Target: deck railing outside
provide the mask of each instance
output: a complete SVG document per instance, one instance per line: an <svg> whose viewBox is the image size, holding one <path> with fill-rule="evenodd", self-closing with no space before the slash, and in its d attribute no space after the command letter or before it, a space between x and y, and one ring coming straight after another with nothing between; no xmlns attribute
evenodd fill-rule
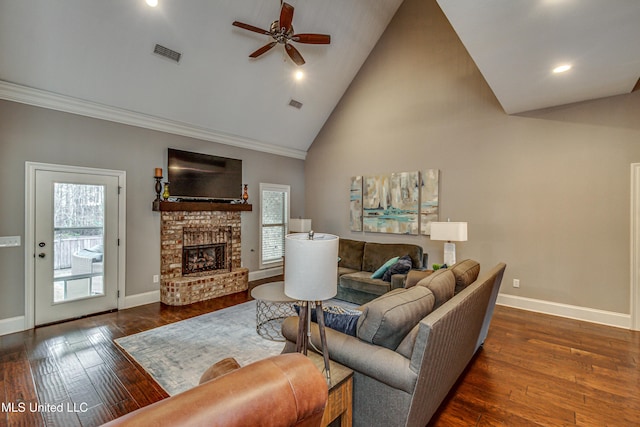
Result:
<svg viewBox="0 0 640 427"><path fill-rule="evenodd" d="M79 250L92 247L103 242L103 236L76 236L74 237L67 237L54 240L54 270L58 270L71 268L72 255L78 252ZM55 228L57 232L59 229Z"/></svg>

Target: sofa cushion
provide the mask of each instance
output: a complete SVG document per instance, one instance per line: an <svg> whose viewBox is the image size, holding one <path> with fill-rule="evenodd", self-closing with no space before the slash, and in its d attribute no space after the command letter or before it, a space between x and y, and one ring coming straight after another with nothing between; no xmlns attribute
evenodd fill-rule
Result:
<svg viewBox="0 0 640 427"><path fill-rule="evenodd" d="M403 339L395 351L403 356L408 359L411 359L415 345L416 340L419 332L420 323L417 323L411 330Z"/></svg>
<svg viewBox="0 0 640 427"><path fill-rule="evenodd" d="M351 268L342 267L338 267L338 277L343 276L341 275L353 273L360 271L360 270L351 269Z"/></svg>
<svg viewBox="0 0 640 427"><path fill-rule="evenodd" d="M366 271L373 272L377 269L390 258L407 254L411 257L413 264L413 268L421 268L422 264L422 247L417 245L409 244L374 243L366 242L364 248L364 253L362 261L362 270Z"/></svg>
<svg viewBox="0 0 640 427"><path fill-rule="evenodd" d="M337 266L352 269L358 271L362 271L362 262L364 251L365 242L340 238L339 241L339 256L340 260Z"/></svg>
<svg viewBox="0 0 640 427"><path fill-rule="evenodd" d="M470 259L466 259L453 265L449 268L453 273L455 277L455 295L461 291L476 280L480 271L480 266L478 262Z"/></svg>
<svg viewBox="0 0 640 427"><path fill-rule="evenodd" d="M404 255L406 256L401 257L392 265L386 270L382 278L385 281L390 282L392 275L397 274L406 274L411 270L412 266L412 261L409 255Z"/></svg>
<svg viewBox="0 0 640 427"><path fill-rule="evenodd" d="M423 286L429 289L433 292L435 299L434 309L435 309L454 296L456 282L454 274L450 269L442 269L436 271L419 281L416 286Z"/></svg>
<svg viewBox="0 0 640 427"><path fill-rule="evenodd" d="M408 332L433 309L435 298L432 292L426 288L417 286L409 289L402 288L391 291L362 306L363 313L358 320L357 331L357 337L362 340L373 344L383 346L395 350Z"/></svg>
<svg viewBox="0 0 640 427"><path fill-rule="evenodd" d="M377 269L374 272L371 276L371 278L377 279L381 279L384 275L384 273L388 270L390 266L394 264L398 261L399 257L394 257L389 259Z"/></svg>
<svg viewBox="0 0 640 427"><path fill-rule="evenodd" d="M421 280L434 272L433 270L421 270L411 269L407 274L405 281L404 287L409 288L414 286Z"/></svg>
<svg viewBox="0 0 640 427"><path fill-rule="evenodd" d="M366 271L360 271L353 273L347 274L340 276L339 283L341 287L376 295L381 295L391 290L391 285L389 282L385 282L381 279L371 279L371 273Z"/></svg>

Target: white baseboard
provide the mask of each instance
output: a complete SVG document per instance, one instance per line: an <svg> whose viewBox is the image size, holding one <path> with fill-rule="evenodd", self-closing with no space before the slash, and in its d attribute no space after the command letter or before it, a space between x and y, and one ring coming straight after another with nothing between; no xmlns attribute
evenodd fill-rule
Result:
<svg viewBox="0 0 640 427"><path fill-rule="evenodd" d="M160 290L143 293L125 297L124 306L119 309L125 309L152 303L159 302L160 300ZM283 273L283 267L276 267L274 268L249 272L248 280L250 281L262 279L279 275Z"/></svg>
<svg viewBox="0 0 640 427"><path fill-rule="evenodd" d="M595 309L558 303L504 294L499 294L497 300L497 304L520 309L584 321L627 329L631 329L631 318L630 314L626 314Z"/></svg>
<svg viewBox="0 0 640 427"><path fill-rule="evenodd" d="M253 281L271 277L283 274L283 267L279 266L281 267L277 267L261 270L249 272L249 281Z"/></svg>
<svg viewBox="0 0 640 427"><path fill-rule="evenodd" d="M504 294L498 294L497 304L520 309L595 323L627 329L631 328L631 316L627 314L606 311L534 299ZM160 301L160 290L125 297L125 309ZM0 319L0 336L25 331L25 320L23 315L11 318ZM282 274L282 267L258 271L249 273L249 280L257 280Z"/></svg>
<svg viewBox="0 0 640 427"><path fill-rule="evenodd" d="M123 309L130 308L147 304L158 302L160 301L160 290L157 290L144 293L127 296L125 298L124 305Z"/></svg>
<svg viewBox="0 0 640 427"><path fill-rule="evenodd" d="M152 303L159 302L160 300L160 290L157 290L129 296L125 296L124 305L118 309L125 309ZM24 316L15 317L4 319L0 319L0 336L17 332L21 332L25 330L25 320ZM260 270L249 273L249 279L250 281L262 279L279 275L283 273L283 267L276 267L270 269Z"/></svg>
<svg viewBox="0 0 640 427"><path fill-rule="evenodd" d="M1 319L0 322L0 336L11 334L17 332L21 332L25 330L25 320L24 316L18 316L13 318Z"/></svg>

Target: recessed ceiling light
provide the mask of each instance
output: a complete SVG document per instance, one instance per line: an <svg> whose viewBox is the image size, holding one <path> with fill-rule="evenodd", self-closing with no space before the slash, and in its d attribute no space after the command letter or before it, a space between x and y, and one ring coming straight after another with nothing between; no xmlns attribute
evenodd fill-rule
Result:
<svg viewBox="0 0 640 427"><path fill-rule="evenodd" d="M304 78L304 73L301 71L296 71L296 73L294 75L296 80L300 81L301 80Z"/></svg>
<svg viewBox="0 0 640 427"><path fill-rule="evenodd" d="M147 5L149 5L151 7L156 7L158 4L158 0L146 0Z"/></svg>
<svg viewBox="0 0 640 427"><path fill-rule="evenodd" d="M571 69L572 67L571 65L567 64L563 65L561 65L553 69L553 72L556 73L562 73L567 71Z"/></svg>

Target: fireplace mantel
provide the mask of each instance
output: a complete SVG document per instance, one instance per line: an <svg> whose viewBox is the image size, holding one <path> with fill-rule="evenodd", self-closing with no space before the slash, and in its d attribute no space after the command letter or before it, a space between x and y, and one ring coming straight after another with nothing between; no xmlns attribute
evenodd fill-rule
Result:
<svg viewBox="0 0 640 427"><path fill-rule="evenodd" d="M186 211L190 212L205 211L252 211L252 204L232 203L221 203L199 202L185 202L153 201L153 211Z"/></svg>

